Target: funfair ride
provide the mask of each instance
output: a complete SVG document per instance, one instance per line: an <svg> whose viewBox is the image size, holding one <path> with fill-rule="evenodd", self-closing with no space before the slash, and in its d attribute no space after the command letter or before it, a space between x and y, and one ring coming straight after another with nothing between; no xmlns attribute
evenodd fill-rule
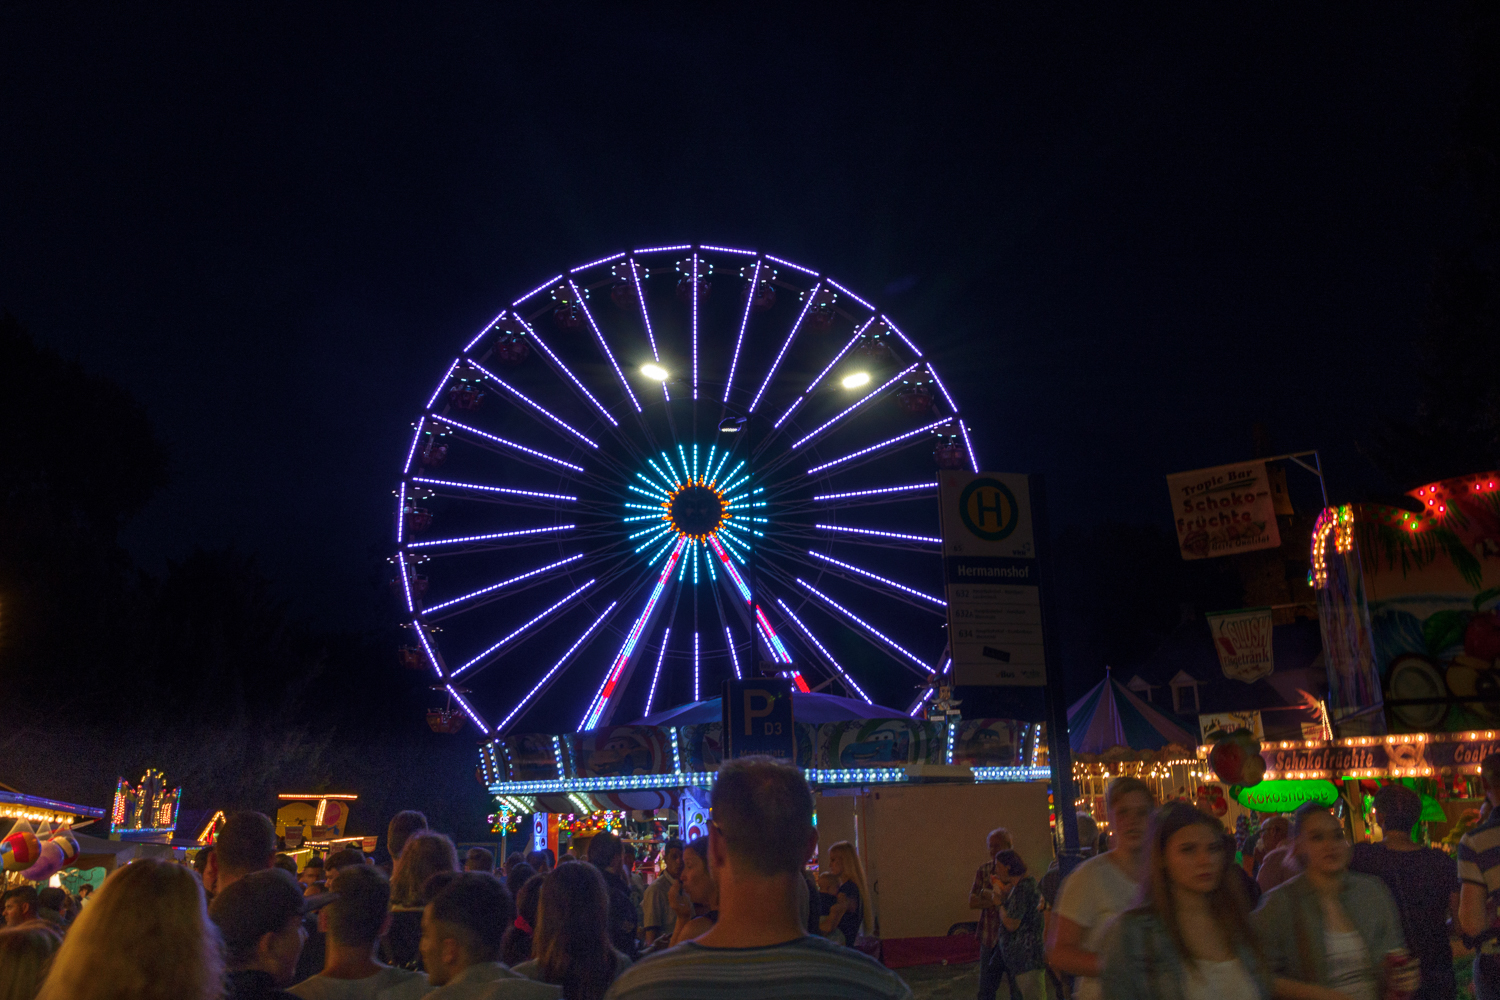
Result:
<svg viewBox="0 0 1500 1000"><path fill-rule="evenodd" d="M980 468L958 407L922 350L890 318L830 276L766 253L700 244L639 249L592 261L549 279L511 303L461 347L418 413L396 489L395 589L408 617L403 663L427 674L446 706L428 713L434 730L454 732L468 719L487 737L511 732L527 714L576 702L567 721L581 732L606 725L623 709L629 718L713 695L722 679L779 671L803 691L831 686L852 698L899 697L917 712L947 665L935 468Z"/></svg>

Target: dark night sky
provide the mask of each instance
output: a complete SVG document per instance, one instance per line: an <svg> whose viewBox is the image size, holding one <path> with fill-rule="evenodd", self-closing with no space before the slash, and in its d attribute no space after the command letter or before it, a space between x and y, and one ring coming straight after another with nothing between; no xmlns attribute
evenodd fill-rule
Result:
<svg viewBox="0 0 1500 1000"><path fill-rule="evenodd" d="M1447 4L1344 8L1211 5L1185 10L1045 4L1028 13L975 6L722 8L545 5L185 7L171 11L8 3L2 15L0 301L42 342L119 381L146 403L173 455L173 483L127 531L131 552L151 569L199 544L252 550L305 616L327 626L369 626L379 604L372 578L389 544L390 498L414 415L453 352L508 301L564 267L632 246L692 239L756 247L837 272L926 344L973 422L985 466L1051 474L1055 524L1168 521L1163 474L1248 457L1252 423L1265 422L1277 449L1322 448L1335 501L1390 489L1356 447L1379 415L1403 413L1432 254L1462 230L1465 204L1434 182L1458 95L1456 23Z"/></svg>

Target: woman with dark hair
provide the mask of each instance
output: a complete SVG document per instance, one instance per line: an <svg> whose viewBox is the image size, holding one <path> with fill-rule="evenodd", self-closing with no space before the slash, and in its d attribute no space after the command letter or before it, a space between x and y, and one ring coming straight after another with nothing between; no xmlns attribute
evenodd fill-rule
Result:
<svg viewBox="0 0 1500 1000"><path fill-rule="evenodd" d="M538 872L529 864L523 861L513 865L511 871L506 877L504 881L513 898L518 900L521 890Z"/></svg>
<svg viewBox="0 0 1500 1000"><path fill-rule="evenodd" d="M1222 825L1186 802L1176 801L1164 804L1152 819L1146 838L1146 852L1137 903L1120 914L1106 940L1103 952L1102 995L1113 1000L1266 1000L1272 993L1271 971L1259 948L1248 917L1249 907L1240 881L1229 877Z"/></svg>
<svg viewBox="0 0 1500 1000"><path fill-rule="evenodd" d="M516 973L538 981L560 986L566 1000L601 1000L616 977L630 964L627 957L611 946L607 929L608 895L603 877L594 866L580 863L560 866L543 878L533 940L534 958L513 968Z"/></svg>
<svg viewBox="0 0 1500 1000"><path fill-rule="evenodd" d="M718 887L710 871L707 859L708 837L700 837L686 844L681 888L673 905L678 917L670 946L699 937L713 927L718 918Z"/></svg>
<svg viewBox="0 0 1500 1000"><path fill-rule="evenodd" d="M1045 1000L1045 986L1043 943L1044 922L1039 888L1020 855L1013 850L1002 850L994 856L993 892L998 906L998 918L1001 925L998 944L1006 971L1011 975L1015 988L1012 993L1018 992L1023 1000Z"/></svg>
<svg viewBox="0 0 1500 1000"><path fill-rule="evenodd" d="M1327 808L1310 801L1297 808L1291 830L1295 855L1303 871L1265 894L1252 919L1276 981L1276 995L1287 1000L1372 1000L1387 994L1410 995L1421 981L1418 966L1407 953L1399 916L1389 891L1377 877L1348 871L1352 853L1341 824Z"/></svg>
<svg viewBox="0 0 1500 1000"><path fill-rule="evenodd" d="M541 891L546 876L531 874L513 895L518 913L512 926L506 930L502 942L502 963L513 967L533 957L534 937ZM520 863L515 868L530 871L530 866Z"/></svg>

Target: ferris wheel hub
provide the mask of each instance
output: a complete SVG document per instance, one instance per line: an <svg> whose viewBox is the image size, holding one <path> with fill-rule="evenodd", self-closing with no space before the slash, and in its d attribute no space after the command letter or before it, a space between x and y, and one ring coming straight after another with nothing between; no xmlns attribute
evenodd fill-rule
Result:
<svg viewBox="0 0 1500 1000"><path fill-rule="evenodd" d="M717 533L723 522L725 501L721 493L712 487L704 485L686 485L672 494L669 507L669 517L673 527L679 535L700 538Z"/></svg>

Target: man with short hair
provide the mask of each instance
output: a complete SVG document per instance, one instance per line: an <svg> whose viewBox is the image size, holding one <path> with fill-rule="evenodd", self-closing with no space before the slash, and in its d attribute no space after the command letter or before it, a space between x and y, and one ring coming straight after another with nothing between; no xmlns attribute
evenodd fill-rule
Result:
<svg viewBox="0 0 1500 1000"><path fill-rule="evenodd" d="M676 928L677 914L670 901L674 891L680 892L680 881L684 865L684 843L676 837L666 840L663 850L663 873L647 887L642 901L643 919L643 943L649 946L659 935L670 939Z"/></svg>
<svg viewBox="0 0 1500 1000"><path fill-rule="evenodd" d="M866 955L807 933L798 911L803 864L816 848L812 792L798 768L765 757L745 757L721 764L712 793L712 820L709 825L708 866L719 888L718 921L703 936L644 959L621 974L607 994L613 1000L714 1000L841 1000L846 997L909 1000L912 992L900 978Z"/></svg>
<svg viewBox="0 0 1500 1000"><path fill-rule="evenodd" d="M253 872L271 868L276 854L276 837L274 824L263 814L252 811L240 811L229 815L217 835L213 852L208 860L204 875L205 887L212 883L214 892L222 892L235 881Z"/></svg>
<svg viewBox="0 0 1500 1000"><path fill-rule="evenodd" d="M387 868L387 874L389 874L407 841L416 831L428 829L428 821L424 814L415 810L404 810L393 816L388 825L387 840L387 847L390 857L390 864Z"/></svg>
<svg viewBox="0 0 1500 1000"><path fill-rule="evenodd" d="M609 906L607 930L613 946L632 960L639 955L639 945L636 936L638 921L636 909L625 874L623 844L617 835L606 831L593 836L588 846L588 861L603 875L609 899Z"/></svg>
<svg viewBox="0 0 1500 1000"><path fill-rule="evenodd" d="M38 891L37 908L38 919L54 924L61 928L67 925L69 918L69 899L65 890L59 887L49 885Z"/></svg>
<svg viewBox="0 0 1500 1000"><path fill-rule="evenodd" d="M1500 900L1500 809L1493 808L1500 803L1500 753L1486 756L1480 765L1481 783L1489 808L1487 817L1461 837L1459 842L1457 869L1460 886L1458 917L1463 934L1475 940L1477 952L1473 964L1473 978L1476 997L1486 1000L1500 995L1500 937L1489 915L1493 903Z"/></svg>
<svg viewBox="0 0 1500 1000"><path fill-rule="evenodd" d="M219 891L208 910L223 939L226 975L226 1000L293 1000L293 995L283 988L291 984L306 936L302 918L313 901L305 898L297 880L283 869L269 867L269 852L266 869L241 875Z"/></svg>
<svg viewBox="0 0 1500 1000"><path fill-rule="evenodd" d="M504 885L491 874L461 873L444 887L423 910L420 951L430 984L438 988L427 994L426 1000L552 1000L560 995L560 988L521 977L500 961L503 933L515 920L515 905Z"/></svg>
<svg viewBox="0 0 1500 1000"><path fill-rule="evenodd" d="M324 861L320 856L312 855L298 874L299 881L306 887L325 880L325 870Z"/></svg>
<svg viewBox="0 0 1500 1000"><path fill-rule="evenodd" d="M1255 881L1264 894L1300 873L1301 866L1294 853L1294 844L1290 838L1290 823L1285 817L1277 816L1262 822L1260 842L1266 847Z"/></svg>
<svg viewBox="0 0 1500 1000"><path fill-rule="evenodd" d="M317 914L317 924L325 939L323 971L293 986L290 992L305 1000L417 1000L431 990L426 974L389 967L378 960L379 941L390 925L390 884L383 871L358 863L337 870L328 884L333 897Z"/></svg>
<svg viewBox="0 0 1500 1000"><path fill-rule="evenodd" d="M368 864L365 856L359 849L346 847L331 853L325 861L325 874L330 878L341 868L352 866L358 866Z"/></svg>
<svg viewBox="0 0 1500 1000"><path fill-rule="evenodd" d="M17 927L29 921L38 919L38 893L34 886L21 886L4 892L3 898L3 907L4 927Z"/></svg>
<svg viewBox="0 0 1500 1000"><path fill-rule="evenodd" d="M490 851L481 847L473 847L466 852L463 869L465 871L478 872L494 874L495 862L495 855Z"/></svg>

